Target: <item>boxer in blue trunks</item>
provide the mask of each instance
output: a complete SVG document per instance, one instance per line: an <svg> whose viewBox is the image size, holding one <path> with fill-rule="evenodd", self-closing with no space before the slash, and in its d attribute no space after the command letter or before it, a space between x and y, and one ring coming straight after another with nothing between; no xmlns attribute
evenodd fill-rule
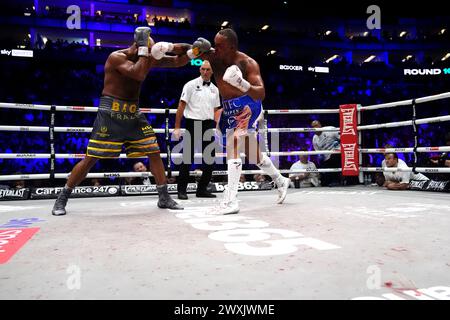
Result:
<svg viewBox="0 0 450 320"><path fill-rule="evenodd" d="M230 129L242 130L241 134L243 135L249 133L244 130L249 129L252 131L257 129L258 122L262 117L262 105L261 101L254 101L248 94L240 97L222 101L222 105L223 109L221 115L219 124L220 132L225 132Z"/></svg>
<svg viewBox="0 0 450 320"><path fill-rule="evenodd" d="M252 162L251 147L256 147L255 158L255 164L274 180L277 186L279 194L277 203L281 204L285 200L290 179L282 176L269 157L261 153L257 136L257 124L262 115L262 102L265 97L265 89L258 63L243 52L238 51L238 37L232 29L227 28L219 31L214 38L215 47L201 56L204 60L209 60L213 70L216 83L223 100L223 109L219 125L220 131L226 135L227 164L228 178L228 187L225 193L219 209L219 214L231 214L239 212L237 197L239 180L242 170L242 161L240 157L240 151L245 143L244 149L248 159Z"/></svg>

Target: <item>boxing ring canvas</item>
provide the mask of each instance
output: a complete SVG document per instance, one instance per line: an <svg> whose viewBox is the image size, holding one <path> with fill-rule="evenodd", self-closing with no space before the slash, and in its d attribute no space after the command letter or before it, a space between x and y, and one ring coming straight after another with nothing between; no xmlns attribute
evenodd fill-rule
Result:
<svg viewBox="0 0 450 320"><path fill-rule="evenodd" d="M273 191L247 191L239 194L241 212L237 215L222 216L212 215L211 210L218 200L192 198L182 202L186 210L173 212L156 208L156 196L70 199L67 215L63 219L49 215L54 200L15 201L0 203L0 258L0 299L217 299L279 299L286 300L309 299L394 299L416 300L449 299L450 295L450 205L448 194L413 191L390 191L375 187L353 186L349 187L290 189L284 205L275 205L276 195Z"/></svg>

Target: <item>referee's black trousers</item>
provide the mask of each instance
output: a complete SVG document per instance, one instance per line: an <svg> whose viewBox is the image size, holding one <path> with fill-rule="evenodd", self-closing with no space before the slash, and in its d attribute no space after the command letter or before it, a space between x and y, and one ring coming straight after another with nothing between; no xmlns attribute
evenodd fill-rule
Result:
<svg viewBox="0 0 450 320"><path fill-rule="evenodd" d="M203 136L208 129L215 129L215 120L198 120L185 118L185 129L190 135L190 142L185 136L183 139L183 161L180 167L180 171L177 188L178 193L186 193L187 185L189 181L189 172L194 161L194 148L196 145L201 146L202 159L197 158L195 161L196 164L201 162L202 175L197 187L197 192L204 192L212 178L212 173L214 165L214 162L208 161L208 163L205 162L205 158L214 159L214 151L207 154L205 154L205 148L214 141L214 136L208 141L203 141ZM207 150L213 150L211 147ZM197 126L197 130L193 129Z"/></svg>

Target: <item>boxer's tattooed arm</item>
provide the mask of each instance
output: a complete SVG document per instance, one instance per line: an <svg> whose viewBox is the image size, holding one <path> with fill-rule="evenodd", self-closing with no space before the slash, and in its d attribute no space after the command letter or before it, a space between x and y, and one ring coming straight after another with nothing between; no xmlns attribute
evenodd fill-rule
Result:
<svg viewBox="0 0 450 320"><path fill-rule="evenodd" d="M250 58L250 59L241 60L240 64L246 69L242 70L244 78L252 85L247 93L247 94L255 100L264 100L265 96L265 90L264 83L261 76L260 69L258 63L254 60ZM242 64L244 60L245 62Z"/></svg>
<svg viewBox="0 0 450 320"><path fill-rule="evenodd" d="M238 66L242 72L244 77L244 79L247 73L247 68L249 61L249 59L245 59L240 61L239 60Z"/></svg>

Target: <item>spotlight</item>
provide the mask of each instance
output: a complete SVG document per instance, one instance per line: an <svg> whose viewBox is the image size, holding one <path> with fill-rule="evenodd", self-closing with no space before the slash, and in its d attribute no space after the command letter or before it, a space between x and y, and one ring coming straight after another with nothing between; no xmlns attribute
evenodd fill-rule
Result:
<svg viewBox="0 0 450 320"><path fill-rule="evenodd" d="M369 56L366 60L363 61L366 63L370 62L377 57L374 55Z"/></svg>
<svg viewBox="0 0 450 320"><path fill-rule="evenodd" d="M334 60L338 58L340 56L338 55L333 55L333 56L327 59L326 62L327 63L329 63Z"/></svg>

